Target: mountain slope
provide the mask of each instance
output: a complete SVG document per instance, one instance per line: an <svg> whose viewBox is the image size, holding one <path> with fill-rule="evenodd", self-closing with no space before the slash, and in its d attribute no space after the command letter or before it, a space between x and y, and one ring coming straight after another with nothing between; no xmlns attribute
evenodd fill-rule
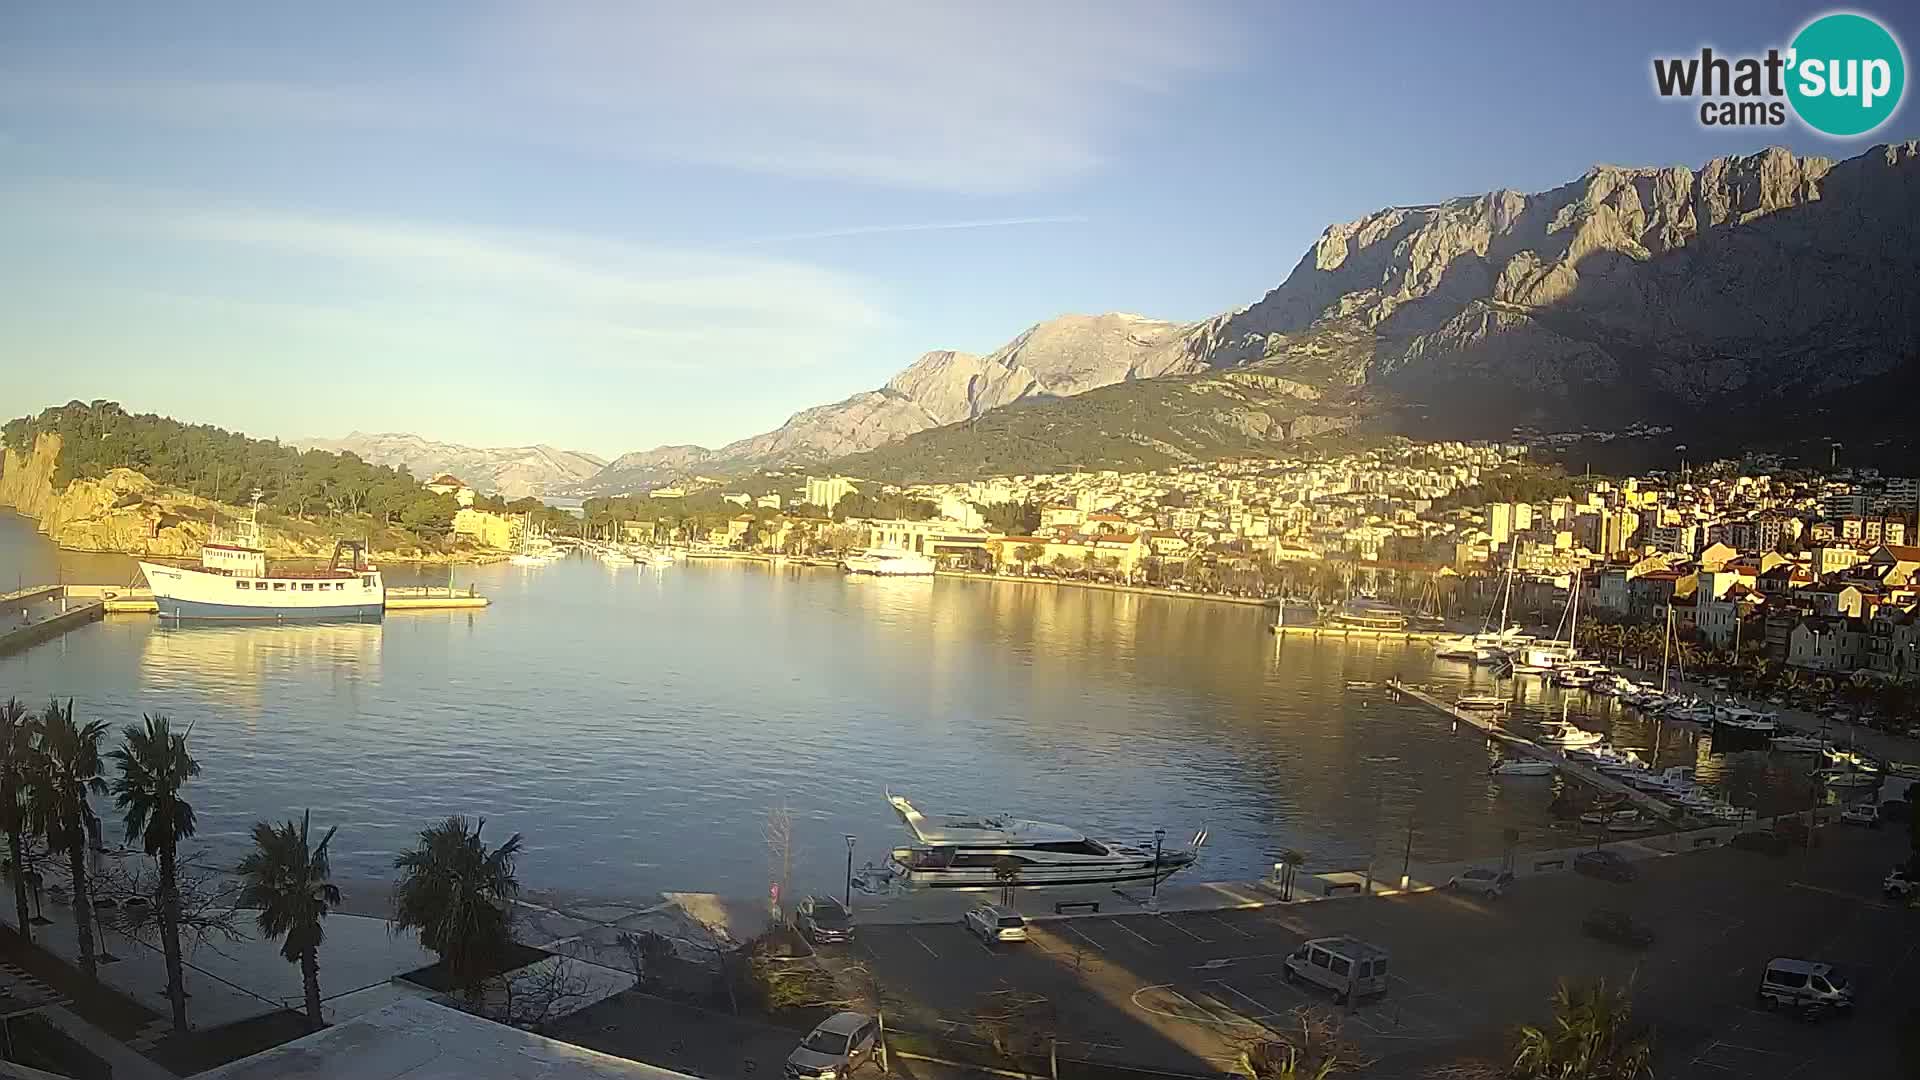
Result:
<svg viewBox="0 0 1920 1080"><path fill-rule="evenodd" d="M633 491L691 471L736 471L773 465L818 462L866 450L920 431L973 418L989 410L1030 398L1069 395L1141 376L1149 359L1188 328L1131 314L1111 313L1097 316L1069 315L1038 323L987 357L952 350L926 353L882 387L796 413L780 428L712 450L689 446L662 447L620 456L584 486L595 492Z"/></svg>
<svg viewBox="0 0 1920 1080"><path fill-rule="evenodd" d="M420 481L449 472L478 490L513 497L537 495L572 487L592 476L607 464L604 459L581 452L560 450L547 445L497 448L476 448L428 440L418 435L399 433L364 433L356 431L339 440L307 440L297 445L336 452L350 452L372 464L398 468L404 466Z"/></svg>
<svg viewBox="0 0 1920 1080"><path fill-rule="evenodd" d="M1250 307L1205 321L1128 363L1134 373L1171 376L1128 385L1125 409L1097 394L1033 404L1006 437L1040 439L1052 463L1106 468L1138 438L1157 440L1190 457L1247 452L1250 427L1202 422L1184 405L1218 373L1239 370L1277 376L1316 395L1283 405L1256 442L1270 450L1321 426L1390 428L1428 437L1503 435L1517 426L1618 428L1644 421L1735 432L1756 446L1815 399L1830 404L1852 387L1897 374L1920 352L1920 143L1883 145L1839 164L1774 148L1751 156L1714 159L1698 170L1597 167L1576 181L1536 195L1503 190L1426 206L1391 208L1327 229L1281 285ZM953 476L978 475L1009 455L942 428L844 462L841 468L891 476L923 465ZM1151 433L1157 412L1182 419L1184 440Z"/></svg>

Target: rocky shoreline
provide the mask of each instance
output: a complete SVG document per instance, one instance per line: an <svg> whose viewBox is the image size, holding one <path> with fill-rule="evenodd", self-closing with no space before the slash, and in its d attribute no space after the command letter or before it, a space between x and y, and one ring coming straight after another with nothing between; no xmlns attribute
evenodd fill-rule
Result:
<svg viewBox="0 0 1920 1080"><path fill-rule="evenodd" d="M75 479L56 491L53 479L62 441L58 435L40 435L31 453L24 455L9 447L0 461L0 506L28 517L61 551L165 559L193 559L212 537L216 522L239 520L244 510L184 492L162 488L139 471L116 467L97 479ZM376 527L372 519L338 519L315 522L307 535L269 521L263 521L262 536L269 559L327 559L337 538L368 533ZM476 564L505 560L509 553L467 548L441 552L422 546L376 547L369 553L376 562L431 565Z"/></svg>

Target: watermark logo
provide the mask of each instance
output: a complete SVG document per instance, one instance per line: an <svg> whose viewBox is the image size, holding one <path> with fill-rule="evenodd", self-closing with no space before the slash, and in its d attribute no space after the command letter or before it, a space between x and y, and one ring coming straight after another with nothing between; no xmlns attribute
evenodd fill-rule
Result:
<svg viewBox="0 0 1920 1080"><path fill-rule="evenodd" d="M1890 118L1899 106L1905 87L1904 53L1893 35L1872 18L1847 11L1820 16L1801 29L1786 49L1771 48L1759 56L1725 56L1703 47L1697 56L1658 57L1653 60L1654 85L1661 98L1698 99L1698 119L1703 126L1722 127L1783 126L1790 112L1813 130L1833 137L1849 138L1870 133Z"/></svg>

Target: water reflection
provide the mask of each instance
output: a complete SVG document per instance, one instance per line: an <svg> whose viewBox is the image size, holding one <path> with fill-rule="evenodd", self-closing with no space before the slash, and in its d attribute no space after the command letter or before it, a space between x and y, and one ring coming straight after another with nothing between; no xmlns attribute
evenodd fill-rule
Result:
<svg viewBox="0 0 1920 1080"><path fill-rule="evenodd" d="M1416 705L1346 685L1401 676L1461 692L1488 686L1485 672L1432 662L1424 649L1385 642L1275 639L1260 608L1016 583L854 579L817 569L695 561L661 572L577 559L534 570L501 565L456 571L495 599L488 611L393 614L381 623L166 628L150 618L114 618L0 662L0 695L74 694L80 713L122 724L149 710L191 721L205 773L195 786L202 838L223 858L239 852L251 821L313 809L315 822L341 825L335 869L345 877L381 878L421 824L444 813L486 814L496 829L526 833L525 880L537 886L619 896L675 887L755 896L765 891L762 825L771 806L792 807L802 888L838 881L848 832L858 837L857 861L877 858L902 835L879 793L891 784L932 810L1007 810L1068 822L1117 839L1212 832L1196 877L1256 877L1286 848L1307 850L1315 866L1360 865L1374 852L1396 871L1410 823L1416 861L1491 855L1511 827L1533 844L1565 836L1547 813L1553 784L1491 781L1486 743ZM1704 758L1697 732L1651 729L1614 702L1532 684L1517 688L1516 726L1565 713L1631 747L1659 743L1662 761L1698 760L1703 775L1766 800L1799 783L1765 755ZM0 551L48 559L0 522ZM444 583L444 567L419 574Z"/></svg>

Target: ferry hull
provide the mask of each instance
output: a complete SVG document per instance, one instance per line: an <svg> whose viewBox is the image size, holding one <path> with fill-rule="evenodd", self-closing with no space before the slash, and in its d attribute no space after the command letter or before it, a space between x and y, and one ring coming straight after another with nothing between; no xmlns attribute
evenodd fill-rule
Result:
<svg viewBox="0 0 1920 1080"><path fill-rule="evenodd" d="M165 597L155 597L160 617L181 620L255 621L378 620L384 616L384 605L363 603L328 606L283 607L230 605Z"/></svg>

